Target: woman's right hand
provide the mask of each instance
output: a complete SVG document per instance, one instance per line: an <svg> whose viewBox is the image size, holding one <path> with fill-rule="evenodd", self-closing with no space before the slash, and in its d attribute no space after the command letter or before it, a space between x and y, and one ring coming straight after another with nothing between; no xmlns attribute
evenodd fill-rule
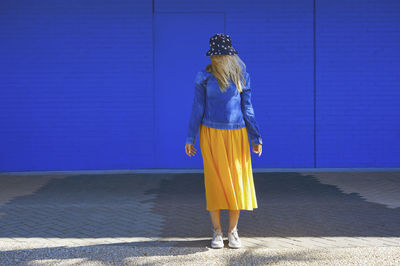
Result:
<svg viewBox="0 0 400 266"><path fill-rule="evenodd" d="M185 147L186 154L190 157L190 156L194 156L196 153L196 149L193 144L186 144Z"/></svg>

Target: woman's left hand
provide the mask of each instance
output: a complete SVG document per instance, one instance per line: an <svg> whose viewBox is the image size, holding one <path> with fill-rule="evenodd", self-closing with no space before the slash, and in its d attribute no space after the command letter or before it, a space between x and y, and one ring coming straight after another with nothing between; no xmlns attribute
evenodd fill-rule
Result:
<svg viewBox="0 0 400 266"><path fill-rule="evenodd" d="M259 156L260 157L262 153L262 145L260 144L256 144L258 145L254 145L253 148L253 152L258 154Z"/></svg>

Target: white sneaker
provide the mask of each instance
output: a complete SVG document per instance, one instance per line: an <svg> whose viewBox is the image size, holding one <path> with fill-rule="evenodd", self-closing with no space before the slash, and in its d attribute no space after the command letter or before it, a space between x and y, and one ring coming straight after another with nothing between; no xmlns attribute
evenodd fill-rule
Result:
<svg viewBox="0 0 400 266"><path fill-rule="evenodd" d="M213 229L213 238L211 242L211 247L214 248L220 248L224 247L223 239L223 235L221 229Z"/></svg>
<svg viewBox="0 0 400 266"><path fill-rule="evenodd" d="M240 248L242 246L240 238L239 238L237 229L236 227L230 232L228 232L229 247L234 248Z"/></svg>

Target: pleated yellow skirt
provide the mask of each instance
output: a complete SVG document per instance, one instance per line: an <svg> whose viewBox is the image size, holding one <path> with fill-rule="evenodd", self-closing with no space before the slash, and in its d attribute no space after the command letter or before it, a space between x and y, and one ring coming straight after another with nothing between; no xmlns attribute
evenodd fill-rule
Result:
<svg viewBox="0 0 400 266"><path fill-rule="evenodd" d="M206 198L206 210L213 210L223 209L236 210L252 210L258 207L257 202L252 169L250 149L247 127L236 129L218 129L209 127L201 124L199 132L200 145L204 168L204 175Z"/></svg>

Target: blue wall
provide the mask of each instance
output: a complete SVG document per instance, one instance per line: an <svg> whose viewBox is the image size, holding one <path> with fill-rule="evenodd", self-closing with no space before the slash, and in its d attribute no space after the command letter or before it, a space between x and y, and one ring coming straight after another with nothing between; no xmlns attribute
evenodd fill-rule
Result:
<svg viewBox="0 0 400 266"><path fill-rule="evenodd" d="M351 1L341 0L332 1L326 0L319 0L315 3L317 8L316 17L316 69L317 73L316 86L316 163L317 167L400 167L400 8L400 1L396 0L368 0L355 0Z"/></svg>
<svg viewBox="0 0 400 266"><path fill-rule="evenodd" d="M400 167L400 120L400 82L398 72L400 68L400 1L374 1L282 0L250 2L222 1L147 0L133 1L17 1L5 0L0 2L0 107L0 171L162 168L203 168L198 138L195 145L198 150L197 156L190 158L183 151L193 95L194 74L210 62L205 53L208 49L208 38L221 31L231 35L233 44L246 64L252 79L253 103L264 141L263 154L260 158L252 152L252 167Z"/></svg>
<svg viewBox="0 0 400 266"><path fill-rule="evenodd" d="M154 112L153 100L152 23L152 2L147 0L139 1L55 1L48 0L33 1L5 1L0 2L0 58L1 66L0 77L1 105L0 126L0 171L72 170L85 169L120 169L142 167L153 167L153 141L154 124L152 119Z"/></svg>

